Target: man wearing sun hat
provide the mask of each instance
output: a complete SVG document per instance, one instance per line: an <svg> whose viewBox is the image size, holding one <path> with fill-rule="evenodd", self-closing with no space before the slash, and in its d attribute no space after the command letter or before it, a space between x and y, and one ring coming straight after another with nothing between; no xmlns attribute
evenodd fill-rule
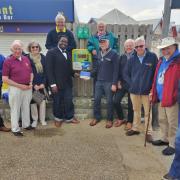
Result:
<svg viewBox="0 0 180 180"><path fill-rule="evenodd" d="M158 146L168 146L162 151L163 155L170 155L174 154L175 150L174 146L175 144L175 135L177 130L178 124L178 104L177 100L178 88L178 81L180 78L180 53L178 48L178 44L176 43L174 38L170 37L165 37L167 38L162 39L161 45L157 47L157 48L161 50L162 55L157 66L154 78L152 89L152 102L154 103L158 103L159 119L160 126L161 130L161 134L162 134L160 139L153 142L152 144Z"/></svg>

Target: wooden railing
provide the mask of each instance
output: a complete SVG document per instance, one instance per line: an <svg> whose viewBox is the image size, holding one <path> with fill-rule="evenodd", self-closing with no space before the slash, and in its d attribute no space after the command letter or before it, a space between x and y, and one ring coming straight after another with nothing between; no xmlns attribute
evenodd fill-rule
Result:
<svg viewBox="0 0 180 180"><path fill-rule="evenodd" d="M152 33L152 25L107 25L107 31L112 31L118 39L119 50L120 54L124 52L124 44L125 40L130 38L135 39L140 36L144 36L146 40L146 46L149 48L151 48ZM92 80L88 81L84 81L80 79L75 79L74 82L74 96L79 97L92 97L93 93L93 82ZM95 34L97 30L95 24L77 24L73 23L75 24L67 24L67 28L68 28L74 32L75 35L76 33L77 26L89 26L90 32L91 34ZM86 48L87 44L87 39L77 39L76 37L77 47L80 48Z"/></svg>

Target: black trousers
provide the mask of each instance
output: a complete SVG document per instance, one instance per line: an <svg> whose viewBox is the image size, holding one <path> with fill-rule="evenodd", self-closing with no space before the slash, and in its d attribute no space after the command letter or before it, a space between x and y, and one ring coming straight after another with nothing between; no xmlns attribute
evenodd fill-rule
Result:
<svg viewBox="0 0 180 180"><path fill-rule="evenodd" d="M4 127L4 123L2 117L0 115L0 127Z"/></svg>
<svg viewBox="0 0 180 180"><path fill-rule="evenodd" d="M66 120L71 120L74 116L74 106L73 102L72 87L65 87L65 88L60 90L55 94L53 94L53 114L55 118L59 119L59 121L63 120L68 121Z"/></svg>
<svg viewBox="0 0 180 180"><path fill-rule="evenodd" d="M119 119L123 120L124 119L124 115L123 110L121 104L122 98L126 95L124 94L128 93L128 113L127 122L132 123L133 123L133 116L134 116L132 103L131 100L130 95L127 91L126 89L122 88L123 89L119 89L115 94L113 100L114 108L117 114L118 118Z"/></svg>

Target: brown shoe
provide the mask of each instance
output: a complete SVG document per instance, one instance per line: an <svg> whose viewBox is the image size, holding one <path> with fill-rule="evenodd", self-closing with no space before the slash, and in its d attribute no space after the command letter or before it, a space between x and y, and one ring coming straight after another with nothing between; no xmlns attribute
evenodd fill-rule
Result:
<svg viewBox="0 0 180 180"><path fill-rule="evenodd" d="M75 118L73 118L71 122L70 120L70 123L77 124L79 124L81 122Z"/></svg>
<svg viewBox="0 0 180 180"><path fill-rule="evenodd" d="M146 140L148 143L152 143L153 141L152 135L148 134L147 133Z"/></svg>
<svg viewBox="0 0 180 180"><path fill-rule="evenodd" d="M4 126L2 127L0 127L0 131L7 132L11 131L11 129Z"/></svg>
<svg viewBox="0 0 180 180"><path fill-rule="evenodd" d="M100 121L98 121L95 119L93 119L89 124L90 126L94 126Z"/></svg>
<svg viewBox="0 0 180 180"><path fill-rule="evenodd" d="M63 122L64 121L54 121L54 125L58 128L61 127L61 126Z"/></svg>
<svg viewBox="0 0 180 180"><path fill-rule="evenodd" d="M111 128L113 126L113 122L111 121L107 121L106 124L105 128L106 127L107 128Z"/></svg>
<svg viewBox="0 0 180 180"><path fill-rule="evenodd" d="M131 129L132 129L132 123L130 123L128 122L125 127L126 132L127 131Z"/></svg>
<svg viewBox="0 0 180 180"><path fill-rule="evenodd" d="M115 127L120 127L121 125L125 123L125 121L123 120L117 119L116 121L115 119L114 126Z"/></svg>

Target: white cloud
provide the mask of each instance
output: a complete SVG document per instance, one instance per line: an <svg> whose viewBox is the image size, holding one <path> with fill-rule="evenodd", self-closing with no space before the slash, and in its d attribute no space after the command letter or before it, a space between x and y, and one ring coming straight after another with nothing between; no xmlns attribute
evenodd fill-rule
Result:
<svg viewBox="0 0 180 180"><path fill-rule="evenodd" d="M150 19L159 18L163 17L162 16L162 12L161 9L146 9L144 10L143 10L131 16L135 19L138 20Z"/></svg>
<svg viewBox="0 0 180 180"><path fill-rule="evenodd" d="M152 1L144 0L146 1L138 0L112 0L108 1L104 0L75 0L75 4L77 11L78 16L81 22L87 22L91 17L98 18L113 9L116 8L118 9L127 15L132 17L136 19L136 20L149 19L156 18L160 18L162 15L164 4L164 0L150 0ZM176 20L176 23L180 24L180 10L176 13L172 12L172 20Z"/></svg>

